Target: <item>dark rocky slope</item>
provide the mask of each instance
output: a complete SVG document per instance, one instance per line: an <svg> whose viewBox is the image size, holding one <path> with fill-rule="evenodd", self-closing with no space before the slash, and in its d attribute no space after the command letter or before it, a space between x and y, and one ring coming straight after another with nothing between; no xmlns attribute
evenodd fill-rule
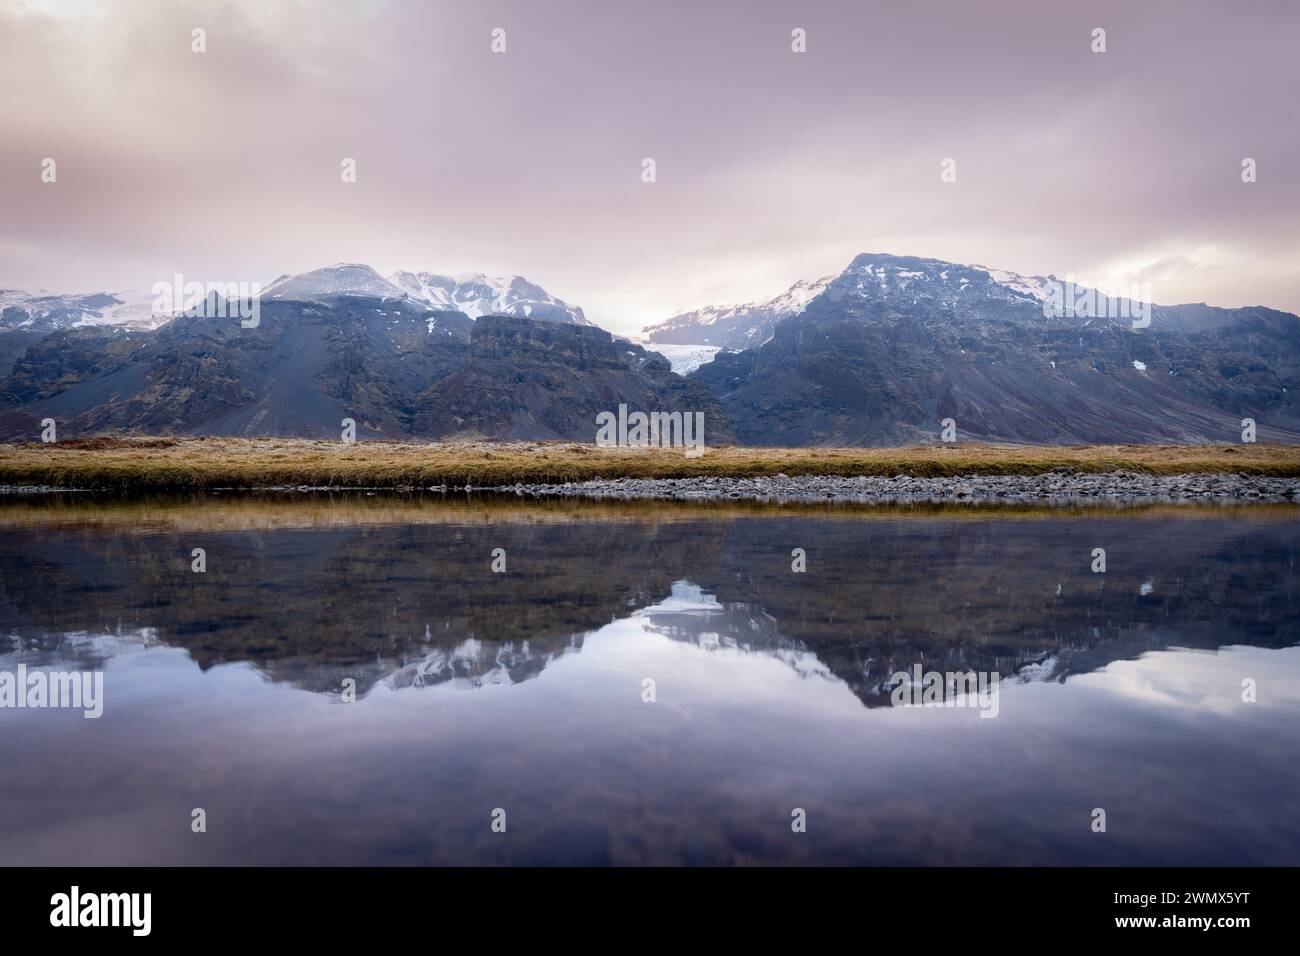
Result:
<svg viewBox="0 0 1300 956"><path fill-rule="evenodd" d="M434 310L411 300L338 295L308 301L264 299L257 328L243 328L237 318L180 317L154 332L126 332L101 326L62 330L27 345L7 378L0 380L0 438L31 441L39 437L41 419L54 418L62 439L104 432L179 435L338 437L344 417L355 419L357 437L420 438L467 437L594 440L597 414L627 404L630 410L704 411L708 442L730 440L717 402L707 388L675 375L663 358L593 327L487 315L475 323L462 313Z"/></svg>
<svg viewBox="0 0 1300 956"><path fill-rule="evenodd" d="M10 407L0 414L0 437L32 437L41 418L52 417L59 423L61 437L110 431L162 434L337 436L343 417L356 419L358 437L402 436L410 425L417 393L461 365L468 350L470 320L457 312L436 312L405 302L342 296L324 302L264 301L258 327L244 329L237 318L179 317L155 332L134 336L130 343L101 355L92 347L66 351L73 332L30 346L0 390L0 400ZM63 353L63 364L46 357Z"/></svg>
<svg viewBox="0 0 1300 956"><path fill-rule="evenodd" d="M706 387L675 375L662 357L598 328L535 322L512 317L496 316L480 318L473 328L469 360L460 370L432 386L419 400L421 408L413 427L414 434L436 438L455 436L524 440L567 438L594 442L597 415L626 403L630 411L704 412L706 445L731 441L718 403Z"/></svg>

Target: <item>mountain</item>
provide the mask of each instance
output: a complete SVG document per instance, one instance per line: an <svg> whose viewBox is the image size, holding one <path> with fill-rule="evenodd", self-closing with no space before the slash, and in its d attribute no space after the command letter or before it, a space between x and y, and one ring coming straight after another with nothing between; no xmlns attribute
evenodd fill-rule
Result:
<svg viewBox="0 0 1300 956"><path fill-rule="evenodd" d="M153 296L135 292L76 294L70 295L0 289L0 332L21 330L44 333L84 325L108 325L132 328L155 328L169 317L154 315L152 311Z"/></svg>
<svg viewBox="0 0 1300 956"><path fill-rule="evenodd" d="M260 292L260 325L244 329L239 321L182 314L150 334L97 324L89 310L111 308L113 297L52 297L39 311L27 304L39 298L10 294L9 328L0 329L0 438L33 439L43 417L58 420L62 437L110 431L170 434L338 436L343 418L355 418L358 437L451 437L595 439L597 413L626 404L633 411L704 411L707 440L730 440L717 402L705 386L686 382L658 355L594 327L583 313L521 277L448 276L400 272L387 279L365 264L340 263L303 273L281 276Z"/></svg>
<svg viewBox="0 0 1300 956"><path fill-rule="evenodd" d="M398 299L404 296L404 292L368 265L349 263L338 264L294 275L282 275L263 289L261 295L264 301L270 299L310 301L326 299L338 296L354 296L384 299Z"/></svg>
<svg viewBox="0 0 1300 956"><path fill-rule="evenodd" d="M75 328L101 326L117 331L155 328L169 317L153 315L152 309L153 297L131 292L64 295L4 289L0 291L0 380L11 373L15 363L29 347L53 332Z"/></svg>
<svg viewBox="0 0 1300 956"><path fill-rule="evenodd" d="M420 397L421 410L414 421L413 433L434 438L462 437L501 440L569 439L595 441L597 415L625 403L630 410L704 413L706 445L731 441L717 402L707 388L676 375L662 357L598 328L539 322L495 315L479 319L472 328L469 358L461 369L434 385Z"/></svg>
<svg viewBox="0 0 1300 956"><path fill-rule="evenodd" d="M338 263L298 274L282 274L260 291L263 300L325 301L342 295L394 300L405 296L436 311L459 311L472 318L488 315L506 315L591 326L582 309L564 302L521 276L493 277L478 273L449 276L399 271L386 278L365 263ZM15 331L45 333L83 325L118 325L131 328L156 328L173 316L152 313L153 296L135 292L68 295L0 289L0 332Z"/></svg>
<svg viewBox="0 0 1300 956"><path fill-rule="evenodd" d="M414 302L435 310L460 312L473 319L487 315L506 315L587 326L592 325L581 308L570 305L520 276L492 277L479 273L448 276L425 272L398 271L386 278L366 264L340 263L296 275L282 275L263 290L263 299L294 299L304 301L317 301L342 295L389 299L408 297Z"/></svg>
<svg viewBox="0 0 1300 956"><path fill-rule="evenodd" d="M776 322L799 312L828 286L833 276L813 281L800 280L781 295L771 300L732 306L712 306L676 315L658 324L644 328L642 334L649 345L692 345L739 350L758 347L771 338Z"/></svg>
<svg viewBox="0 0 1300 956"><path fill-rule="evenodd" d="M259 326L245 329L238 320L182 315L156 331L120 333L99 326L59 330L29 346L0 385L0 439L36 440L43 417L57 420L61 439L103 432L206 435L339 437L343 418L354 418L358 438L595 439L597 413L626 404L633 410L704 411L707 441L729 441L717 402L707 388L674 375L665 359L593 327L489 315L475 322L461 312L431 309L409 297L381 298L338 292L341 283L291 286L286 294L310 299L263 297Z"/></svg>
<svg viewBox="0 0 1300 956"><path fill-rule="evenodd" d="M592 325L579 307L571 306L520 276L490 277L480 273L446 276L423 272L417 273L398 271L389 278L392 283L415 299L423 302L434 308L459 310L472 318L488 315L506 315L587 326Z"/></svg>
<svg viewBox="0 0 1300 956"><path fill-rule="evenodd" d="M278 279L261 294L261 325L247 329L237 320L181 316L154 330L111 321L125 301L115 296L51 296L4 292L0 329L0 438L33 439L44 416L57 419L61 437L107 431L181 434L338 436L342 418L355 418L359 437L593 440L598 411L703 411L707 442L775 446L904 444L937 440L943 419L954 419L959 440L1046 443L1238 441L1243 417L1257 420L1259 440L1300 441L1300 317L1260 306L1227 309L1198 304L1150 307L1145 328L1103 297L1072 311L1047 309L1060 290L1057 280L916 257L864 253L833 279L799 284L771 302L712 313L714 321L652 327L653 335L715 335L750 347L650 342L669 358L591 326L580 312L525 281L399 273L390 281L368 266L346 263ZM491 314L509 308L529 316Z"/></svg>
<svg viewBox="0 0 1300 956"><path fill-rule="evenodd" d="M772 338L757 349L722 353L690 376L714 390L740 444L762 445L840 445L895 444L937 440L943 418L954 418L960 439L1044 443L1237 441L1244 416L1257 419L1260 440L1300 441L1300 317L1261 307L1222 309L1204 305L1152 306L1149 327L1135 329L1129 316L1106 317L1105 302L1081 313L1045 315L1043 299L1051 294L1052 281L923 258L861 254L801 311L775 323Z"/></svg>
<svg viewBox="0 0 1300 956"><path fill-rule="evenodd" d="M461 313L433 311L406 301L344 296L325 301L263 299L259 327L244 329L238 320L182 315L154 332L142 333L109 348L110 330L89 328L59 331L28 348L0 389L0 438L33 438L43 417L58 421L61 438L107 431L159 434L260 435L338 437L343 417L355 418L358 437L400 437L407 434L417 394L458 367L467 355L471 321Z"/></svg>

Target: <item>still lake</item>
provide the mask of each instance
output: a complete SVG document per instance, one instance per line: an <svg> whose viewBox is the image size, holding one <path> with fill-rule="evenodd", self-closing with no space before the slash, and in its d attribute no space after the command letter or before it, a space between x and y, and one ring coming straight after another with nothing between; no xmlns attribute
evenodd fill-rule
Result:
<svg viewBox="0 0 1300 956"><path fill-rule="evenodd" d="M0 499L0 671L103 671L103 717L88 720L76 709L0 708L0 865L331 864L1300 864L1300 509L1288 505L1049 508L782 506L571 502L362 493L234 495L123 500L77 495ZM919 669L999 674L996 707L895 707L891 675ZM806 554L806 571L792 571L794 548ZM1105 549L1106 572L1093 572L1096 548ZM193 832L194 810L202 808L207 832ZM206 571L193 571L194 549L203 549Z"/></svg>

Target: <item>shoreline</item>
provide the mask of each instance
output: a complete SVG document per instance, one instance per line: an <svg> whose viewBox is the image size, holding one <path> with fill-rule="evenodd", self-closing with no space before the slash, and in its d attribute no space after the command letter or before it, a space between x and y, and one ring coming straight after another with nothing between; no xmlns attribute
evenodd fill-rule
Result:
<svg viewBox="0 0 1300 956"><path fill-rule="evenodd" d="M1300 504L1300 479L1258 477L1224 473L1212 473L1166 476L1123 472L1081 474L1063 471L1040 475L968 476L933 478L905 476L890 477L786 476L752 478L618 479L556 485L524 485L491 489L531 497L578 497L596 500L617 499L642 499L702 501L844 502L890 504L930 503L987 504L1043 503L1069 505L1092 502L1132 503L1227 502Z"/></svg>
<svg viewBox="0 0 1300 956"><path fill-rule="evenodd" d="M1300 504L1300 479L1223 473L1160 475L1122 471L1095 473L1064 468L1037 475L964 475L951 477L786 475L767 477L616 478L574 482L484 486L468 483L464 485L406 486L284 485L212 487L204 490L214 494L273 493L287 494L330 493L380 493L491 494L538 500L550 499L694 501L699 502L747 501L780 503L951 504L1038 504L1230 502L1239 503ZM25 486L0 485L0 496L24 497L57 494L92 494L103 489L35 485ZM112 489L123 493L156 492L158 488Z"/></svg>

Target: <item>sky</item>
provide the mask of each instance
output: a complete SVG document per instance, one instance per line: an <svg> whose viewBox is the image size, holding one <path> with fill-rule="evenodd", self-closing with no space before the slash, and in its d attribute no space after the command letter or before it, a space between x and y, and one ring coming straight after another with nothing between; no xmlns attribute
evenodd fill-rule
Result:
<svg viewBox="0 0 1300 956"><path fill-rule="evenodd" d="M627 334L688 308L773 298L797 280L837 273L859 252L916 255L1077 280L1111 290L1148 282L1154 301L1270 306L1300 313L1300 2L1166 0L1112 3L777 0L355 0L0 0L0 287L71 292L143 290L180 272L187 281L262 281L340 261L435 273L523 274L609 330ZM1242 182L1243 159L1255 159L1256 182ZM343 182L343 160L356 160L356 182ZM793 52L793 30L804 30L807 52ZM194 52L193 30L205 30L206 51ZM944 160L955 159L955 182L942 179ZM55 159L55 181L43 182L44 160ZM1105 52L1093 52L1096 28L1105 30ZM654 159L654 182L643 181L644 159ZM505 52L492 51L496 30L504 30Z"/></svg>

